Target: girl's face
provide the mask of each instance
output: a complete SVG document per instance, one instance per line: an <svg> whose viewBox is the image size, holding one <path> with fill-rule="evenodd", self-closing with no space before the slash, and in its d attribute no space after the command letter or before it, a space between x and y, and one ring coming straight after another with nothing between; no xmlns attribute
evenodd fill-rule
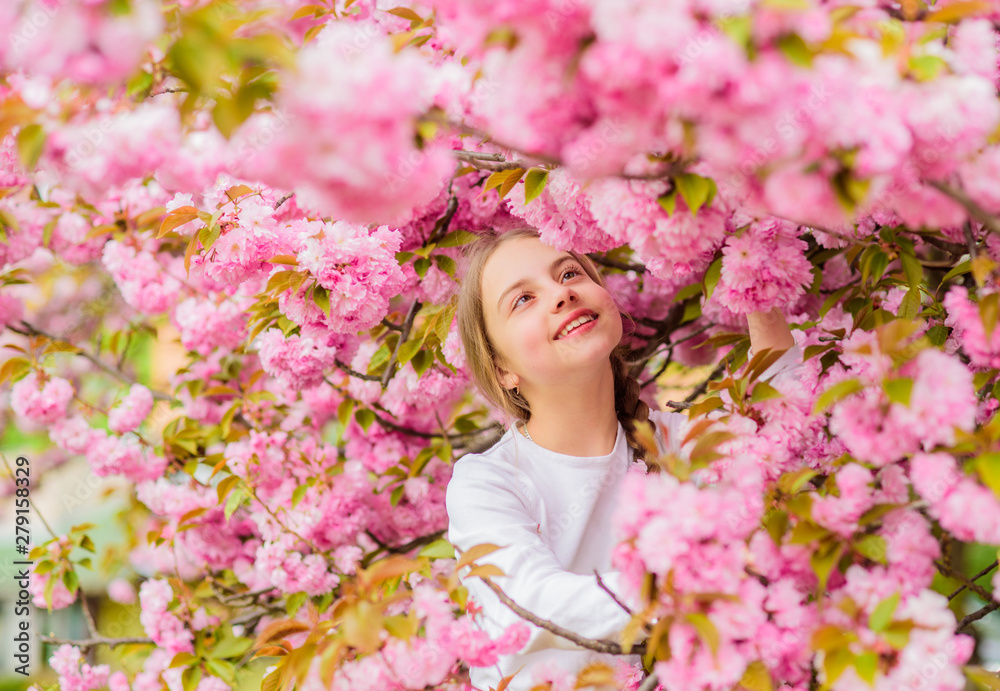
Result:
<svg viewBox="0 0 1000 691"><path fill-rule="evenodd" d="M493 253L483 269L481 289L487 332L504 360L497 363L504 388L521 387L522 394L532 389L556 385L569 374L582 374L584 370L605 364L622 337L622 324L619 311L610 294L585 273L582 266L567 252L561 252L532 237L521 237L502 243Z"/></svg>

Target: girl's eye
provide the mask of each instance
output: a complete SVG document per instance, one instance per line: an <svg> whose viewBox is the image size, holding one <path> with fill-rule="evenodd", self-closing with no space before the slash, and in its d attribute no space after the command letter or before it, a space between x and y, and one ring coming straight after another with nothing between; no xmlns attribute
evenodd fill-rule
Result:
<svg viewBox="0 0 1000 691"><path fill-rule="evenodd" d="M579 271L573 268L569 268L563 273L562 278L565 280L567 276L575 277L580 275Z"/></svg>
<svg viewBox="0 0 1000 691"><path fill-rule="evenodd" d="M526 294L522 294L516 298L512 306L513 308L517 308L521 303L522 300L525 299L530 298L530 295Z"/></svg>

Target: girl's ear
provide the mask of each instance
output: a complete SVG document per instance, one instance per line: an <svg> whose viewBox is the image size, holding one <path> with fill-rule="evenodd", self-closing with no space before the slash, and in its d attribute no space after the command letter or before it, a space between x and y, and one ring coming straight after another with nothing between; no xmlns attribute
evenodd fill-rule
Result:
<svg viewBox="0 0 1000 691"><path fill-rule="evenodd" d="M498 381L504 389L513 389L519 385L519 376L505 369L498 364L495 364L495 369Z"/></svg>

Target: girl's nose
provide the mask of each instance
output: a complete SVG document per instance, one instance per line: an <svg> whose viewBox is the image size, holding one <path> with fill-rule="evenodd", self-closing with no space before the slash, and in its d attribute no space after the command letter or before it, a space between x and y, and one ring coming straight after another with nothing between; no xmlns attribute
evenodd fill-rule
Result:
<svg viewBox="0 0 1000 691"><path fill-rule="evenodd" d="M574 291L570 288L565 286L560 286L560 288L556 295L554 311L558 311L564 308L567 304L575 302L578 298Z"/></svg>

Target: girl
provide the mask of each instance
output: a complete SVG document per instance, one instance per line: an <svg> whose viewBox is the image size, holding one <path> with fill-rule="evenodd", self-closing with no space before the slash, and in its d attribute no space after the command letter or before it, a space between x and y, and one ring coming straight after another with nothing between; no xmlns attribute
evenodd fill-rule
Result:
<svg viewBox="0 0 1000 691"><path fill-rule="evenodd" d="M621 314L590 259L543 244L532 228L480 239L470 250L470 265L459 294L458 323L469 369L482 394L516 421L500 440L484 453L466 455L456 463L447 492L448 538L461 552L483 542L503 546L478 562L495 564L506 574L494 581L516 603L540 617L591 639L614 638L630 617L597 582L595 570L609 589L618 593L619 574L610 568L614 537L610 528L618 486L634 460L643 459L644 450L633 432L633 423L655 422L661 451L679 452L679 428L688 419L683 414L651 412L639 397L639 383L626 372ZM497 688L502 678L516 673L507 690L519 691L530 687L532 665L556 665L572 675L597 658L610 665L615 662L532 625L529 641L519 654L502 657L496 667L471 669L472 683L479 689ZM477 577L462 580L482 610L483 627L493 638L519 619ZM751 314L748 319L753 349L789 349L795 344L782 316ZM792 348L766 374L787 368L799 355ZM660 426L666 427L666 440L660 436Z"/></svg>

